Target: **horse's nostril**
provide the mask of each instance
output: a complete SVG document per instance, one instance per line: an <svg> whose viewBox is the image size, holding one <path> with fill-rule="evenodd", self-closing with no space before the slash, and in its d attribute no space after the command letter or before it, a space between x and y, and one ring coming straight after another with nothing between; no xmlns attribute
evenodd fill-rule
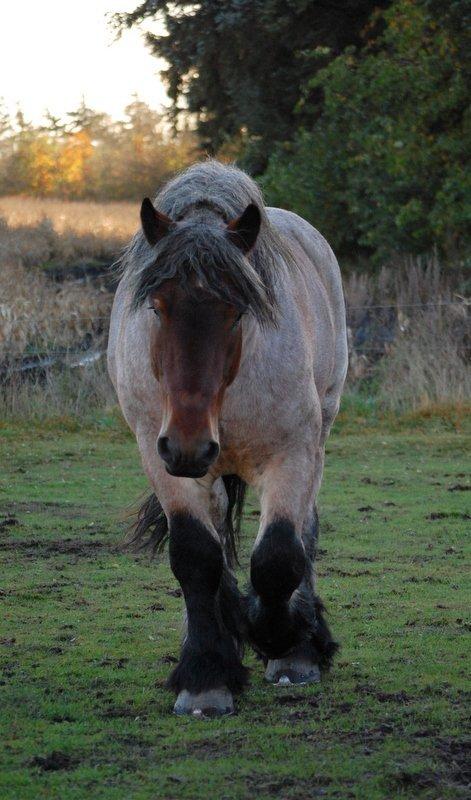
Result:
<svg viewBox="0 0 471 800"><path fill-rule="evenodd" d="M169 441L169 437L165 436L158 437L157 448L158 452L160 456L163 460L168 460L171 456L171 451Z"/></svg>
<svg viewBox="0 0 471 800"><path fill-rule="evenodd" d="M205 446L201 455L201 458L209 463L215 460L219 453L219 447L218 443L214 441L210 441Z"/></svg>
<svg viewBox="0 0 471 800"><path fill-rule="evenodd" d="M157 450L159 455L165 463L168 471L172 474L184 475L195 470L206 469L215 459L219 453L219 446L217 442L213 441L205 442L197 447L193 452L188 453L180 448L176 441L168 436L159 436L157 443Z"/></svg>

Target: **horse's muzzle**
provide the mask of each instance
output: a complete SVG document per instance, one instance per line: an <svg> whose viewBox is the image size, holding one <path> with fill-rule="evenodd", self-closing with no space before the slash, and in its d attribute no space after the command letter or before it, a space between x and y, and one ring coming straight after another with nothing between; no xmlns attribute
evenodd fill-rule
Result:
<svg viewBox="0 0 471 800"><path fill-rule="evenodd" d="M219 454L220 449L218 443L213 440L202 442L192 448L192 452L185 452L178 444L175 440L167 436L160 436L157 443L158 452L165 464L167 472L173 476L180 477L199 478L204 476L213 462L215 461Z"/></svg>

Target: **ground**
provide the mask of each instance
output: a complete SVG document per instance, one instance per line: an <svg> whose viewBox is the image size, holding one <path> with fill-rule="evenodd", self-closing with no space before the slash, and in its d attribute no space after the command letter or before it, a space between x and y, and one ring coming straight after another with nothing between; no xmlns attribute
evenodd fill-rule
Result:
<svg viewBox="0 0 471 800"><path fill-rule="evenodd" d="M332 670L318 687L283 689L264 685L262 667L249 652L245 658L251 669L251 687L238 702L236 715L216 722L173 717L172 700L164 681L177 656L181 629L181 597L165 556L158 561L119 552L126 508L146 487L133 440L121 428L104 420L100 428L88 431L6 425L1 428L0 535L2 618L0 640L1 765L0 796L5 800L55 799L60 800L113 800L289 798L464 798L469 790L469 743L465 723L469 693L469 550L467 562L465 532L470 520L469 437L444 426L413 431L339 431L330 438L320 509L319 590L329 610L330 623L342 647ZM240 558L246 571L249 548L257 525L257 508L248 504Z"/></svg>

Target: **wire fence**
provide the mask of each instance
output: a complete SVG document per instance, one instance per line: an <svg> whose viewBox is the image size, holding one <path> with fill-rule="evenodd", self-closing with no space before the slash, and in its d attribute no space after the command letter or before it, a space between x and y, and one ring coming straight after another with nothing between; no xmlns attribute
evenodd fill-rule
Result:
<svg viewBox="0 0 471 800"><path fill-rule="evenodd" d="M100 359L105 353L110 315L91 316L71 314L55 322L63 325L63 329L53 343L50 334L42 334L40 324L36 331L34 325L29 329L27 342L21 351L14 347L9 352L7 336L3 335L3 344L1 340L1 322L9 324L13 318L17 330L22 320L30 320L30 315L26 313L16 314L13 308L7 309L0 304L0 343L4 355L0 359L0 378L11 370L29 371L41 368L53 367L60 360L63 366L86 366ZM461 297L456 300L447 300L407 303L376 303L357 305L346 303L347 323L349 330L349 350L359 355L371 357L383 355L396 339L404 331L398 318L400 311L430 311L434 309L455 307L463 310L466 318L471 302L471 298ZM64 339L64 330L68 330L69 336L73 334L74 326L84 325L86 329L79 340L71 344L61 343ZM471 353L471 345L462 342L460 349L463 353ZM380 312L397 312L385 315Z"/></svg>

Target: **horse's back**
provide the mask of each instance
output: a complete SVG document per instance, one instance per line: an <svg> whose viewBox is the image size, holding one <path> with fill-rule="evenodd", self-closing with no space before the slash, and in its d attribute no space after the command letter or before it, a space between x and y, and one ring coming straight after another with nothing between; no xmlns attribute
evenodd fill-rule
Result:
<svg viewBox="0 0 471 800"><path fill-rule="evenodd" d="M333 367L323 405L327 424L335 417L348 366L348 353L345 306L340 269L334 253L326 239L309 223L297 214L283 209L268 207L266 211L271 224L288 244L307 287L312 286L314 282L320 281L324 289L329 316L333 324L334 340L334 352ZM319 295L313 291L313 307L312 312L319 328L318 335L322 326L320 311L315 305L315 300Z"/></svg>
<svg viewBox="0 0 471 800"><path fill-rule="evenodd" d="M314 267L326 289L334 313L341 323L345 318L345 310L340 269L336 258L330 245L320 232L304 219L293 212L278 208L268 207L267 212L270 222L287 241L292 250L301 248L304 252L306 259L297 264L302 268L309 270Z"/></svg>

